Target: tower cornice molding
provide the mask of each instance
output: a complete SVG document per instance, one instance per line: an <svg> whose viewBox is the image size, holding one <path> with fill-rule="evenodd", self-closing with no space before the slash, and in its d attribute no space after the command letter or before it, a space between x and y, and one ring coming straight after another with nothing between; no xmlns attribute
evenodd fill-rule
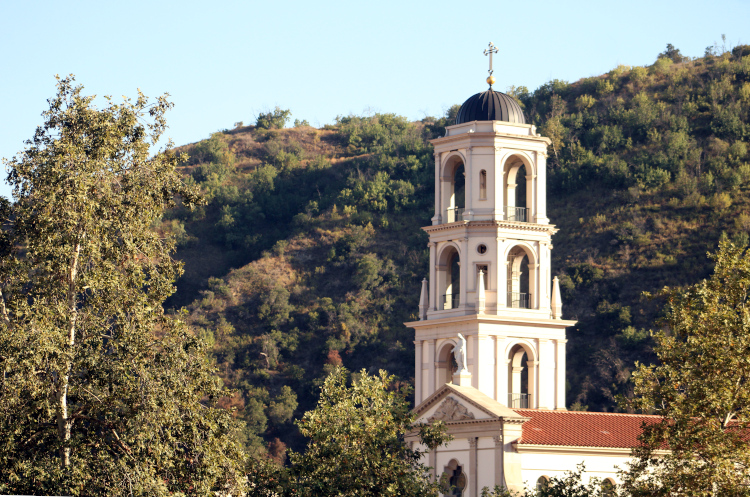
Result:
<svg viewBox="0 0 750 497"><path fill-rule="evenodd" d="M517 229L521 231L544 232L548 232L551 236L559 231L555 225L549 224L526 223L500 220L479 220L477 221L460 221L423 227L422 229L429 234L432 233L460 228L468 229L477 228L490 227L510 229Z"/></svg>
<svg viewBox="0 0 750 497"><path fill-rule="evenodd" d="M470 314L464 315L441 318L437 318L433 317L426 320L409 322L403 323L410 328L425 328L452 324L460 322L474 324L491 324L524 325L538 327L564 329L575 325L578 321L546 318L539 318L531 316L505 316Z"/></svg>
<svg viewBox="0 0 750 497"><path fill-rule="evenodd" d="M481 139L492 139L499 138L538 143L547 146L552 144L551 140L546 137L494 132L475 132L473 133L463 133L434 139L428 141L435 146L453 143L468 139L473 141ZM502 148L513 148L504 145Z"/></svg>

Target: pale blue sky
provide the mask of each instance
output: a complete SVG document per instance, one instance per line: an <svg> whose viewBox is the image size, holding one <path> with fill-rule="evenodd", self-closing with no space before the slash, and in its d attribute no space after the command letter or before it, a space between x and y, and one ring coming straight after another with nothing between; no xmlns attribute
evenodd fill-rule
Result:
<svg viewBox="0 0 750 497"><path fill-rule="evenodd" d="M572 81L608 71L619 64L647 65L671 42L686 55L699 56L725 33L728 45L750 42L750 4L747 0L594 2L520 1L449 2L445 1L249 1L243 2L139 1L117 2L0 0L0 157L9 158L23 148L23 141L31 137L55 88L54 74L74 73L88 94L135 96L138 87L151 97L169 91L176 106L168 115L169 134L178 145L197 141L238 121L254 124L255 116L278 105L317 126L333 122L337 115L394 112L415 120L428 115L441 115L448 107L485 88L487 61L482 52L490 40L501 50L495 57L496 90L520 84L532 90L554 78ZM0 184L0 194L9 196L9 188Z"/></svg>

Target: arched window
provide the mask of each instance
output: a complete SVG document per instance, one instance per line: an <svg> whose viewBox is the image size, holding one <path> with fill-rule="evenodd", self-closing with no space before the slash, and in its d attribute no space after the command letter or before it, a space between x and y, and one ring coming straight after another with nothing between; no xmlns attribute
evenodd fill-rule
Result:
<svg viewBox="0 0 750 497"><path fill-rule="evenodd" d="M531 295L529 267L529 257L522 247L517 246L510 251L507 261L507 307L512 308L522 308L527 309L531 308Z"/></svg>
<svg viewBox="0 0 750 497"><path fill-rule="evenodd" d="M453 497L462 497L464 496L467 483L467 477L463 471L463 467L453 458L444 469L444 470L441 480L442 491L443 495Z"/></svg>
<svg viewBox="0 0 750 497"><path fill-rule="evenodd" d="M602 497L613 497L616 495L615 490L615 483L611 478L607 478L602 481L601 486L601 493Z"/></svg>
<svg viewBox="0 0 750 497"><path fill-rule="evenodd" d="M447 222L463 221L463 214L465 206L465 170L463 164L459 163L455 168L453 175L451 186L452 186L451 190L450 203L447 214Z"/></svg>
<svg viewBox="0 0 750 497"><path fill-rule="evenodd" d="M512 157L507 160L505 170L506 220L518 222L530 222L528 201L527 169L519 157Z"/></svg>
<svg viewBox="0 0 750 497"><path fill-rule="evenodd" d="M536 493L540 493L547 490L549 486L549 478L546 476L541 476L537 479L536 486Z"/></svg>
<svg viewBox="0 0 750 497"><path fill-rule="evenodd" d="M438 388L444 384L452 382L454 373L456 373L458 369L454 354L453 355L452 350L455 345L452 341L448 341L443 344L438 353L436 367L436 379L438 383Z"/></svg>
<svg viewBox="0 0 750 497"><path fill-rule="evenodd" d="M485 170L481 170L479 176L479 200L487 200L487 174Z"/></svg>
<svg viewBox="0 0 750 497"><path fill-rule="evenodd" d="M438 269L439 273L438 277L439 287L441 291L438 310L447 310L459 308L460 302L461 287L460 266L460 258L457 249L452 246L447 246L441 253L438 265Z"/></svg>
<svg viewBox="0 0 750 497"><path fill-rule="evenodd" d="M517 409L530 408L529 389L529 378L528 365L529 359L526 351L521 345L517 345L510 350L508 368L509 366L508 377L509 382L508 389L508 407Z"/></svg>

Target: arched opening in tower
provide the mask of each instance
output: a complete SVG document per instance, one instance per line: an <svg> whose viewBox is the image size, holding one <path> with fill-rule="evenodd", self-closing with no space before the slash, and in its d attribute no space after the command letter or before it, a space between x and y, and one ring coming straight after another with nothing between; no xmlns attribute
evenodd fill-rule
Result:
<svg viewBox="0 0 750 497"><path fill-rule="evenodd" d="M460 303L460 295L461 291L460 284L460 261L459 254L454 251L449 260L447 277L448 285L446 289L445 300L445 305L444 309L454 309L458 307Z"/></svg>
<svg viewBox="0 0 750 497"><path fill-rule="evenodd" d="M438 354L438 358L436 366L436 373L437 383L436 388L438 388L444 384L452 382L453 376L458 370L458 368L453 349L455 345L452 341L448 341L443 345Z"/></svg>
<svg viewBox="0 0 750 497"><path fill-rule="evenodd" d="M450 204L448 211L448 222L454 222L463 220L463 214L465 206L465 185L466 181L465 174L465 169L463 164L459 163L455 168L451 184L452 188Z"/></svg>
<svg viewBox="0 0 750 497"><path fill-rule="evenodd" d="M529 271L529 258L527 253L520 247L516 247L508 254L507 301L507 306L511 308L520 308L527 309L531 308L531 281Z"/></svg>
<svg viewBox="0 0 750 497"><path fill-rule="evenodd" d="M529 392L529 356L522 345L517 345L511 350L509 358L508 383L508 407L513 408L529 408L531 404Z"/></svg>
<svg viewBox="0 0 750 497"><path fill-rule="evenodd" d="M513 156L506 161L505 170L505 188L506 202L505 206L506 212L506 219L510 221L521 222L529 222L530 218L529 214L530 210L528 194L529 186L527 179L527 168L523 161L517 156Z"/></svg>
<svg viewBox="0 0 750 497"><path fill-rule="evenodd" d="M527 208L527 201L526 169L524 165L521 165L516 174L515 195L515 207L520 208Z"/></svg>

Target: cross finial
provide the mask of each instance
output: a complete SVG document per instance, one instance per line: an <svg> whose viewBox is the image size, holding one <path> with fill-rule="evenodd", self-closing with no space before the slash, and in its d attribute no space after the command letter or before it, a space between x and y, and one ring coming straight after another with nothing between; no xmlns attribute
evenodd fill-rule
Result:
<svg viewBox="0 0 750 497"><path fill-rule="evenodd" d="M489 56L489 75L486 81L490 85L490 89L495 80L494 76L493 78L492 57L493 53L498 53L498 49L494 46L492 42L490 42L487 49L483 52L485 56Z"/></svg>

